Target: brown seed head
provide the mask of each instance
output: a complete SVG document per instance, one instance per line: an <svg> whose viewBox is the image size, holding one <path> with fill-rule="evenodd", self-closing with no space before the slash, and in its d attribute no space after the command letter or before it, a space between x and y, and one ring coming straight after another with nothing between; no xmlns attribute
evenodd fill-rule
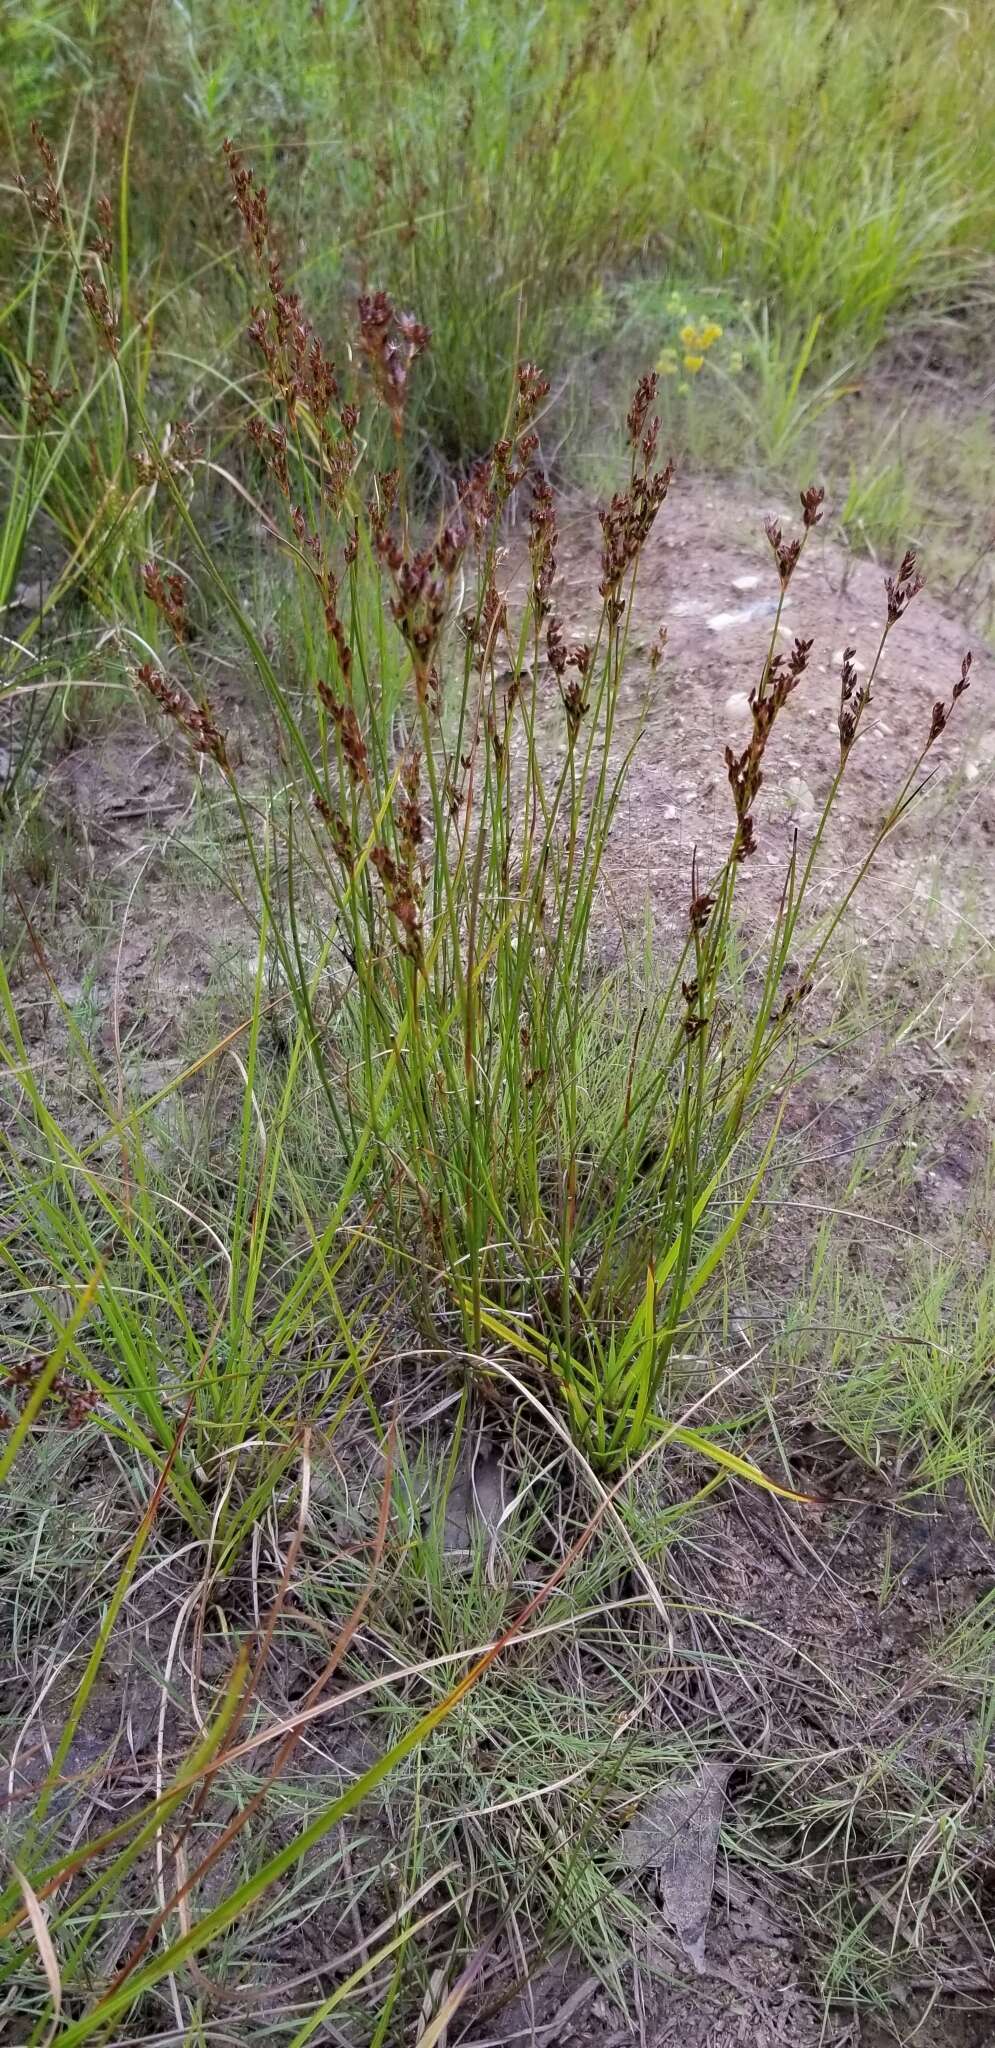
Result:
<svg viewBox="0 0 995 2048"><path fill-rule="evenodd" d="M955 704L970 686L969 681L973 655L968 651L962 661L959 679L954 685L949 707L943 700L936 701L933 706L930 729L926 741L926 751L930 748L945 729Z"/></svg>
<svg viewBox="0 0 995 2048"><path fill-rule="evenodd" d="M780 524L771 516L764 520L764 530L775 557L782 590L787 588L801 553L802 541L797 537L788 541L784 539Z"/></svg>
<svg viewBox="0 0 995 2048"><path fill-rule="evenodd" d="M147 661L136 669L136 678L170 719L184 731L196 752L209 755L223 771L228 769L225 740L215 722L210 706L205 699L198 705L192 704L186 694L170 683L162 671Z"/></svg>
<svg viewBox="0 0 995 2048"><path fill-rule="evenodd" d="M357 303L360 346L378 396L389 411L396 434L401 432L407 399L410 371L417 358L428 348L431 338L429 329L408 312L398 312L389 296L382 291L360 296Z"/></svg>
<svg viewBox="0 0 995 2048"><path fill-rule="evenodd" d="M654 447L660 421L654 420L647 432L647 420L658 389L659 377L655 371L640 377L626 419L628 442L634 452L646 452L643 446L644 437L652 440Z"/></svg>
<svg viewBox="0 0 995 2048"><path fill-rule="evenodd" d="M916 551L911 549L906 552L895 576L886 579L887 615L889 629L901 618L908 606L924 587L925 577L919 572Z"/></svg>
<svg viewBox="0 0 995 2048"><path fill-rule="evenodd" d="M166 621L178 643L186 642L190 636L190 628L186 610L186 594L183 579L175 572L168 572L165 578L154 558L142 565L142 578L145 594Z"/></svg>

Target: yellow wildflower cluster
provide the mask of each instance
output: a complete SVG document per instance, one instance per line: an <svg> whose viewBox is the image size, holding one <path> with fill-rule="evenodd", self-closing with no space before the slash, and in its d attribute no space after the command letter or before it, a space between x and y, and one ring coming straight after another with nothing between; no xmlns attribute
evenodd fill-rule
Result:
<svg viewBox="0 0 995 2048"><path fill-rule="evenodd" d="M684 351L684 368L689 374L696 375L702 369L706 353L722 335L723 330L718 323L709 322L700 328L689 322L681 328L679 337Z"/></svg>
<svg viewBox="0 0 995 2048"><path fill-rule="evenodd" d="M691 376L697 375L703 367L707 353L722 336L724 330L717 322L711 321L700 327L691 321L686 321L679 331L679 339L683 356L683 368ZM678 350L674 347L667 347L662 352L656 366L658 374L665 376L677 375L680 367Z"/></svg>
<svg viewBox="0 0 995 2048"><path fill-rule="evenodd" d="M679 379L676 385L678 395L686 395L691 387L687 379L694 379L705 366L707 356L724 334L724 328L714 319L699 323L697 317L689 313L686 303L677 292L672 291L667 302L667 311L677 333L675 339L663 348L655 365L658 376ZM723 356L723 369L737 375L743 368L744 359L741 349L735 348Z"/></svg>

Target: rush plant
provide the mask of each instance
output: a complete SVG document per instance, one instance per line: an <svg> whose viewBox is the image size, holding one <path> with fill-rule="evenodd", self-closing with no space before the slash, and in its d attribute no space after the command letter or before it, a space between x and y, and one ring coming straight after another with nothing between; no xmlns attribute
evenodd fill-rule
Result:
<svg viewBox="0 0 995 2048"><path fill-rule="evenodd" d="M359 300L357 354L363 381L347 395L275 254L265 191L229 145L231 186L262 286L250 330L268 394L246 423L275 507L270 525L292 567L311 690L288 689L165 462L162 470L191 545L250 649L274 716L281 775L260 819L199 690L177 587L148 563L144 582L176 645L170 670L144 662L134 680L224 777L239 815L275 957L318 1072L339 1157L338 1192L326 1231L293 1285L296 1305L321 1283L322 1264L347 1217L400 1283L427 1342L470 1359L485 1376L496 1351L526 1362L590 1456L609 1468L639 1451L667 1408L668 1375L754 1199L775 1141L801 1015L827 942L875 852L915 796L922 761L949 715L939 703L922 750L798 977L788 971L828 820L868 709L885 641L921 585L913 556L889 582L887 622L866 684L847 650L840 681L840 761L808 854L792 856L745 1022L732 1026L729 943L739 870L757 848L756 809L773 729L809 666L811 641L781 647L781 608L804 545L821 516L822 491L805 491L798 537L767 525L781 595L742 753L726 750L732 816L726 860L707 878L693 862L684 943L664 973L651 966L635 999L631 973L605 967L595 918L609 841L632 752L617 728L640 560L672 478L659 456L654 377L641 380L627 418L628 475L601 517L601 570L588 618L566 621L558 604L556 502L539 460L546 382L529 362L517 370L504 433L442 505L435 526L412 505L403 459L405 406L429 332L381 292ZM522 597L504 576L509 508L525 517ZM382 413L398 457L388 471L371 466L369 408Z"/></svg>

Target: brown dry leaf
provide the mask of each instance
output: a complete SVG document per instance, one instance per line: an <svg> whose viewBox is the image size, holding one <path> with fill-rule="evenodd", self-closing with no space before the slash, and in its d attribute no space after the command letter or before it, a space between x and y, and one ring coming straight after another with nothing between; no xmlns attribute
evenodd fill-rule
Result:
<svg viewBox="0 0 995 2048"><path fill-rule="evenodd" d="M732 1766L711 1760L702 1764L692 1779L680 1784L667 1784L649 1797L623 1833L622 1855L628 1867L637 1872L654 1871L658 1877L664 1912L699 1974L705 1969L705 1937L713 1888L715 1859L727 1783Z"/></svg>

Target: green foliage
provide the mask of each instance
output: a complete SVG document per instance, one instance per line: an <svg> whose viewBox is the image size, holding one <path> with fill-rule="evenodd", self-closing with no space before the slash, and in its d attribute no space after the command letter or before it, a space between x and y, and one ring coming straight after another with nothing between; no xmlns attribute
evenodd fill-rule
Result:
<svg viewBox="0 0 995 2048"><path fill-rule="evenodd" d="M939 314L970 338L991 240L993 67L982 20L891 4L605 5L356 5L172 8L38 3L4 11L9 172L0 200L0 605L39 548L54 564L47 595L4 655L6 846L56 884L59 849L32 774L51 703L69 723L72 665L46 649L52 611L88 605L87 681L132 692L199 766L191 830L256 929L242 1008L152 1093L105 1053L92 982L66 997L24 910L0 967L2 1266L7 1304L0 1565L15 1654L51 1715L13 1800L14 1867L0 1896L0 1988L31 2042L99 2040L118 2024L159 2032L167 1995L180 2032L200 2039L218 2000L197 1958L239 1969L332 1858L341 1822L396 1796L408 1831L403 1882L330 1990L308 1988L277 2024L301 2048L344 2013L384 2042L399 2012L440 2039L495 1931L522 1910L536 1953L569 1927L598 1971L639 1913L611 1876L619 1807L685 1754L628 1732L658 1688L661 1645L648 1628L642 1666L628 1608L670 1633L653 1572L689 1502L644 1505L632 1466L669 1450L710 1474L798 1498L751 1461L745 1428L689 1364L777 1149L812 981L872 857L918 793L931 736L817 926L807 915L824 834L875 679L843 681L840 765L809 853L790 862L772 932L744 962L735 917L770 730L809 657L770 638L744 755L732 758L726 855L699 874L674 958L603 949L600 890L631 755L619 718L639 557L667 489L652 420L681 448L786 465L851 413L852 381L886 333ZM991 1284L968 1261L924 1258L886 1337L878 1283L852 1274L825 1233L805 1306L833 1327L815 1346L790 1317L776 1358L802 1367L815 1409L858 1454L924 1488L960 1483L990 1526ZM606 395L631 356L657 363L661 384L637 399L594 587L560 617L555 503L538 466L566 417L530 366L508 377L526 347L562 371L580 335ZM886 1844L892 1897L966 1910L978 1851L973 1798L955 1807L902 1755L891 1772L793 1785L773 1824L828 1851L859 1822ZM67 1847L66 1797L89 1782L78 1739L105 1691L129 1607L176 1559L193 1560L169 1611L154 1773ZM507 1417L522 1483L499 1558L477 1530L459 1570L447 1550L447 1512L466 1422ZM246 306L218 147L244 130L275 188L272 231L257 187L240 183L241 210L281 269L254 277L262 355L245 353ZM854 1907L845 1845L828 1994L887 1995L897 1947ZM380 1739L346 1784L290 1776L302 1729L362 1694ZM241 758L205 695L221 638L255 674L266 715L265 765ZM882 546L904 538L919 503L897 465L855 470L841 523ZM943 1651L976 1716L977 1786L992 1719L985 1603ZM392 1407L429 1382L430 1415L459 1410L444 1480L398 1445ZM200 1079L236 1074L216 1155L197 1151L182 1107ZM458 1978L411 1960L434 1923L453 1929ZM348 1464L376 1516L318 1476L352 1432ZM533 1623L542 1608L585 1678L545 1664ZM291 290L299 277L336 347L340 384ZM78 1515L74 1492L112 1473L100 1518ZM991 449L981 430L962 460L977 489ZM366 298L358 340L345 301L384 283L394 300ZM183 1674L198 1727L173 1741ZM57 165L26 129L35 118L60 140ZM274 1698L265 1687L275 1643L288 1658ZM772 534L783 601L794 557ZM943 434L919 452L929 479Z"/></svg>
<svg viewBox="0 0 995 2048"><path fill-rule="evenodd" d="M780 0L710 0L693 14L664 0L612 1L590 13L561 0L456 6L425 0L413 8L338 0L316 9L302 0L267 14L212 0L205 7L160 9L151 22L127 4L18 9L6 116L25 156L28 117L62 125L80 99L124 129L135 79L139 114L131 139L136 191L130 261L136 272L187 281L203 253L198 224L219 220L220 191L213 167L224 132L247 139L260 172L276 178L285 266L300 273L323 325L340 336L342 297L372 281L415 308L436 334L432 370L416 398L417 426L447 458L479 453L501 429L509 359L527 350L560 372L578 315L614 275L649 268L745 299L786 390L799 363L818 392L866 357L897 324L949 314L963 325L985 285L995 214L992 175L995 67L983 17L966 10L916 8L905 0L861 0L843 14L827 0L809 0L786 17ZM221 278L210 287L218 317L226 319Z"/></svg>

